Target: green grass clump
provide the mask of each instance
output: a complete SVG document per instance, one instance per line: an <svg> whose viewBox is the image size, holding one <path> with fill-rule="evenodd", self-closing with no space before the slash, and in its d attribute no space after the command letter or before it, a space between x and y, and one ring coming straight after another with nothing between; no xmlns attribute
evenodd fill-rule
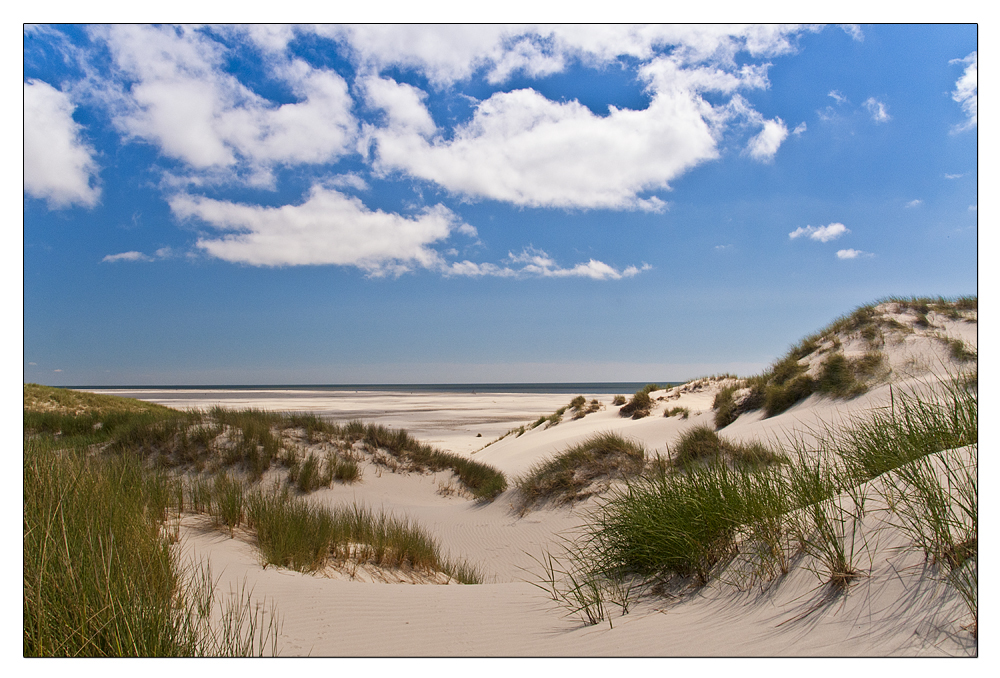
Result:
<svg viewBox="0 0 1000 678"><path fill-rule="evenodd" d="M716 395L713 401L714 421L716 428L722 428L733 422L738 416L737 408L733 395L736 389L736 386L729 386L721 389Z"/></svg>
<svg viewBox="0 0 1000 678"><path fill-rule="evenodd" d="M598 411L601 405L597 399L593 399L588 403L583 395L575 397L570 403L568 407L574 412L573 420L581 419L588 414Z"/></svg>
<svg viewBox="0 0 1000 678"><path fill-rule="evenodd" d="M619 416L635 419L643 418L649 416L653 403L649 393L659 389L659 385L655 384L648 384L644 388L637 391L629 402L623 405L619 411Z"/></svg>
<svg viewBox="0 0 1000 678"><path fill-rule="evenodd" d="M555 500L561 503L568 503L591 495L588 490L595 480L612 477L625 477L636 474L643 468L646 452L641 444L612 432L596 434L549 460L538 463L516 481L523 506L527 507L540 501Z"/></svg>
<svg viewBox="0 0 1000 678"><path fill-rule="evenodd" d="M586 555L593 570L604 576L619 576L625 572L656 580L671 576L692 577L699 584L707 583L716 567L733 557L741 531L774 523L787 511L789 505L778 472L768 467L747 471L735 471L722 461L716 460L702 466L695 466L682 474L658 468L653 474L629 483L627 488L616 492L608 503L599 509L584 537Z"/></svg>
<svg viewBox="0 0 1000 678"><path fill-rule="evenodd" d="M870 479L932 453L978 443L978 405L976 393L964 387L960 377L938 386L942 395L934 399L905 392L891 391L892 398L889 406L874 410L866 418L855 421L840 432L826 432L835 452L844 462L851 476L859 482Z"/></svg>
<svg viewBox="0 0 1000 678"><path fill-rule="evenodd" d="M879 475L885 480L882 491L894 520L940 570L942 579L962 596L972 617L971 632L977 631L978 486L976 473L977 407L975 396L958 377L951 383L895 396L891 405L856 418L843 428L819 433L815 449L796 442L796 460L770 465L733 464L723 456L726 445L709 427L697 427L677 446L685 463L654 463L646 473L629 480L592 514L583 536L571 549L575 582L590 582L587 591L612 591L619 582L639 580L630 590L639 592L676 576L702 585L725 572L726 581L742 588L787 573L797 552L810 557L806 565L836 592L845 591L871 565L870 536L861 530L866 512L866 483ZM588 607L598 610L592 595Z"/></svg>
<svg viewBox="0 0 1000 678"><path fill-rule="evenodd" d="M664 417L668 417L678 416L682 419L687 419L690 415L690 411L688 407L677 406L679 407L670 408L666 409L664 413Z"/></svg>
<svg viewBox="0 0 1000 678"><path fill-rule="evenodd" d="M676 466L687 466L693 463L720 458L726 458L736 463L751 464L765 464L776 463L783 460L781 456L774 453L768 446L756 441L751 443L736 443L722 439L714 430L707 426L701 425L687 430L679 438L673 450L671 461Z"/></svg>
<svg viewBox="0 0 1000 678"><path fill-rule="evenodd" d="M262 557L266 563L305 572L314 572L335 561L374 565L378 567L429 572L443 572L464 583L480 583L475 569L463 563L453 564L441 556L436 542L421 529L406 519L401 519L360 506L326 508L289 495L287 488L275 489L269 492L253 491L247 497L247 524L255 531Z"/></svg>
<svg viewBox="0 0 1000 678"><path fill-rule="evenodd" d="M98 657L237 656L276 652L276 619L266 626L247 598L223 607L221 627L210 622L215 592L210 576L200 579L182 574L163 526L178 488L164 473L150 470L134 455L95 456L82 446L62 447L67 441L27 438L24 445L23 570L23 656L79 656Z"/></svg>

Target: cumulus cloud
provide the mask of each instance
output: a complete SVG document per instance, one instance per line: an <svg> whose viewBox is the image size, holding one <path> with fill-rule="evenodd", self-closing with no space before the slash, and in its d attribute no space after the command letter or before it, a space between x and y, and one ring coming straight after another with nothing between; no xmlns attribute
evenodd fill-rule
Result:
<svg viewBox="0 0 1000 678"><path fill-rule="evenodd" d="M795 230L789 233L789 239L795 239L804 236L817 241L825 243L835 239L850 232L842 223L835 222L826 226L816 227L811 226L799 227Z"/></svg>
<svg viewBox="0 0 1000 678"><path fill-rule="evenodd" d="M67 94L40 80L30 80L23 83L24 111L23 151L24 163L24 191L33 197L46 200L50 208L64 208L75 204L87 207L96 205L100 197L100 190L96 182L98 168L94 159L94 151L81 137L82 126L71 118L75 107Z"/></svg>
<svg viewBox="0 0 1000 678"><path fill-rule="evenodd" d="M805 122L801 122L800 124L796 126L792 133L792 134L797 136L802 134L807 131L807 126Z"/></svg>
<svg viewBox="0 0 1000 678"><path fill-rule="evenodd" d="M891 116L888 113L886 105L873 97L871 97L864 101L864 105L867 109L876 123L883 123L891 120Z"/></svg>
<svg viewBox="0 0 1000 678"><path fill-rule="evenodd" d="M116 71L92 91L109 106L116 126L127 136L153 144L184 167L164 171L164 186L176 190L237 180L261 187L273 186L275 166L326 163L360 150L378 173L402 172L467 198L489 198L521 206L664 210L664 201L641 193L669 188L672 180L698 164L718 158L718 142L734 119L731 103L712 104L702 95L708 91L731 95L739 88L767 88L767 64L737 63L739 52L758 58L794 52L796 35L813 27L781 26L340 26L162 27L121 25L90 28L91 37L108 45ZM639 77L645 82L652 102L643 110L611 109L607 115L596 115L577 101L551 101L532 89L499 92L476 105L472 119L454 129L439 129L427 108L425 91L384 76L386 69L416 70L438 89L477 76L497 85L516 75L540 77L565 70L572 63L601 68L624 58L637 60ZM356 66L356 93L369 108L384 111L384 124L367 125L360 140L348 84L336 72L308 65L287 50L291 39L311 32L338 42ZM263 97L226 70L232 51L249 47L261 52L269 76L290 91L298 101L281 104ZM765 120L747 105L738 125L759 128L746 146L748 156L767 162L789 133L781 119Z"/></svg>
<svg viewBox="0 0 1000 678"><path fill-rule="evenodd" d="M632 277L653 267L645 263L640 267L630 265L621 271L599 260L592 259L569 268L562 267L544 251L529 247L517 254L510 252L503 265L465 261L448 264L441 269L444 274L451 276L486 277L535 277L558 278L578 277L596 280L619 280Z"/></svg>
<svg viewBox="0 0 1000 678"><path fill-rule="evenodd" d="M183 194L176 195L169 200L171 210L180 219L197 219L222 233L221 237L202 235L196 245L214 258L260 266L309 265L331 264L357 267L374 276L397 275L418 267L437 270L443 265L442 256L430 246L445 240L455 231L474 236L475 230L442 205L426 208L412 217L369 209L358 199L316 184L302 204L271 207L242 204Z"/></svg>
<svg viewBox="0 0 1000 678"><path fill-rule="evenodd" d="M771 161L782 143L790 133L784 123L779 117L773 120L765 121L764 127L759 134L752 138L747 147L747 153L755 159L763 161Z"/></svg>
<svg viewBox="0 0 1000 678"><path fill-rule="evenodd" d="M375 149L375 169L380 172L402 171L419 178L435 182L453 193L535 207L565 207L663 210L662 200L639 198L638 193L646 189L667 187L669 181L701 162L717 157L715 138L697 102L679 92L659 93L645 110L612 109L607 116L598 116L577 101L555 102L530 89L496 93L478 106L471 121L457 128L449 140L425 128L392 123L397 119L416 119L409 109L387 111L389 126L367 130Z"/></svg>
<svg viewBox="0 0 1000 678"><path fill-rule="evenodd" d="M841 93L837 90L833 90L828 93L828 96L835 99L839 105L847 102L847 98Z"/></svg>
<svg viewBox="0 0 1000 678"><path fill-rule="evenodd" d="M978 123L978 84L977 79L978 63L977 52L976 50L963 59L954 60L949 63L965 63L966 67L962 75L958 80L952 95L953 100L960 104L967 117L966 122L955 127L954 131L958 132L967 130L976 127Z"/></svg>
<svg viewBox="0 0 1000 678"><path fill-rule="evenodd" d="M670 181L697 165L718 157L718 139L731 121L763 128L751 141L746 152L763 161L771 159L789 132L781 119L766 120L737 95L724 105L713 107L700 94L707 91L732 93L739 88L766 87L766 67L748 66L730 70L705 66L686 66L678 55L656 58L639 70L652 97L647 108L638 110L611 108L606 116L597 115L578 101L553 102L531 88L497 93L477 105L471 119L446 135L435 126L419 91L413 86L375 75L363 82L368 104L385 112L386 124L365 127L365 146L373 150L374 169L384 174L397 170L435 183L456 194L477 198L488 198L530 207L603 208L660 211L666 206L657 198L641 198L643 191L669 188Z"/></svg>
<svg viewBox="0 0 1000 678"><path fill-rule="evenodd" d="M194 28L117 25L91 28L92 36L107 43L119 72L116 95L111 98L112 85L107 85L99 93L111 107L115 125L126 135L154 144L166 155L180 161L203 177L232 179L235 171L252 183L265 184L272 182L271 169L276 165L332 162L352 148L356 127L346 81L334 71L314 68L297 59L273 59L272 73L290 89L298 101L279 105L257 94L223 69L228 50L223 43Z"/></svg>
<svg viewBox="0 0 1000 678"><path fill-rule="evenodd" d="M910 201L904 205L908 208L911 208L916 207L922 204L923 200L919 199L915 199Z"/></svg>
<svg viewBox="0 0 1000 678"><path fill-rule="evenodd" d="M103 258L101 262L112 263L121 261L138 262L140 261L145 262L152 261L152 258L139 251L129 251L116 254L108 255Z"/></svg>
<svg viewBox="0 0 1000 678"><path fill-rule="evenodd" d="M768 57L795 51L794 36L804 30L819 30L813 27L785 26L663 25L641 26L619 25L520 26L408 26L404 25L324 26L312 29L348 46L359 68L376 74L391 68L413 69L426 76L435 87L444 87L481 73L489 82L500 83L517 74L539 77L564 70L572 61L599 66L626 57L648 62L659 49L673 47L673 56L687 64L710 60L730 66L736 53L744 50L755 57Z"/></svg>
<svg viewBox="0 0 1000 678"><path fill-rule="evenodd" d="M842 260L859 258L860 257L870 257L874 256L873 254L855 249L844 249L842 250L838 250L836 254L837 258Z"/></svg>

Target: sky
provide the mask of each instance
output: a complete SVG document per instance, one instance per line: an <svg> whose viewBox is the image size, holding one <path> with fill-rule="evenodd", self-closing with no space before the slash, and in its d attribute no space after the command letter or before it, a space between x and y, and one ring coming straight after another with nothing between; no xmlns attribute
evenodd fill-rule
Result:
<svg viewBox="0 0 1000 678"><path fill-rule="evenodd" d="M23 380L54 385L145 385L677 381L722 372L749 375L760 371L802 338L857 307L889 296L977 294L977 26L971 25L879 25L852 26L263 26L31 25L24 28Z"/></svg>

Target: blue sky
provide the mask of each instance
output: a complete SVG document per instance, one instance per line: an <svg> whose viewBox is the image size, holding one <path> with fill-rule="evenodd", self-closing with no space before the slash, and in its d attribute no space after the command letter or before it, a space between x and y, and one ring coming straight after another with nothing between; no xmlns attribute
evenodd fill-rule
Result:
<svg viewBox="0 0 1000 678"><path fill-rule="evenodd" d="M24 379L56 385L115 384L400 383L681 380L719 371L754 374L803 337L857 306L890 295L977 294L977 28L973 25L802 27L459 26L183 27L27 26L24 32Z"/></svg>

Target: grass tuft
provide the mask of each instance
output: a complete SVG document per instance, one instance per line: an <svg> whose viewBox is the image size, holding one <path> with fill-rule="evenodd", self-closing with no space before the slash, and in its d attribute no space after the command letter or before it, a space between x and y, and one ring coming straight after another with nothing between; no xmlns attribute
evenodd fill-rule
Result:
<svg viewBox="0 0 1000 678"><path fill-rule="evenodd" d="M540 501L556 500L560 503L567 503L590 496L591 484L600 479L622 477L637 474L643 467L647 453L641 444L612 432L596 434L551 459L536 464L516 482L524 509Z"/></svg>

